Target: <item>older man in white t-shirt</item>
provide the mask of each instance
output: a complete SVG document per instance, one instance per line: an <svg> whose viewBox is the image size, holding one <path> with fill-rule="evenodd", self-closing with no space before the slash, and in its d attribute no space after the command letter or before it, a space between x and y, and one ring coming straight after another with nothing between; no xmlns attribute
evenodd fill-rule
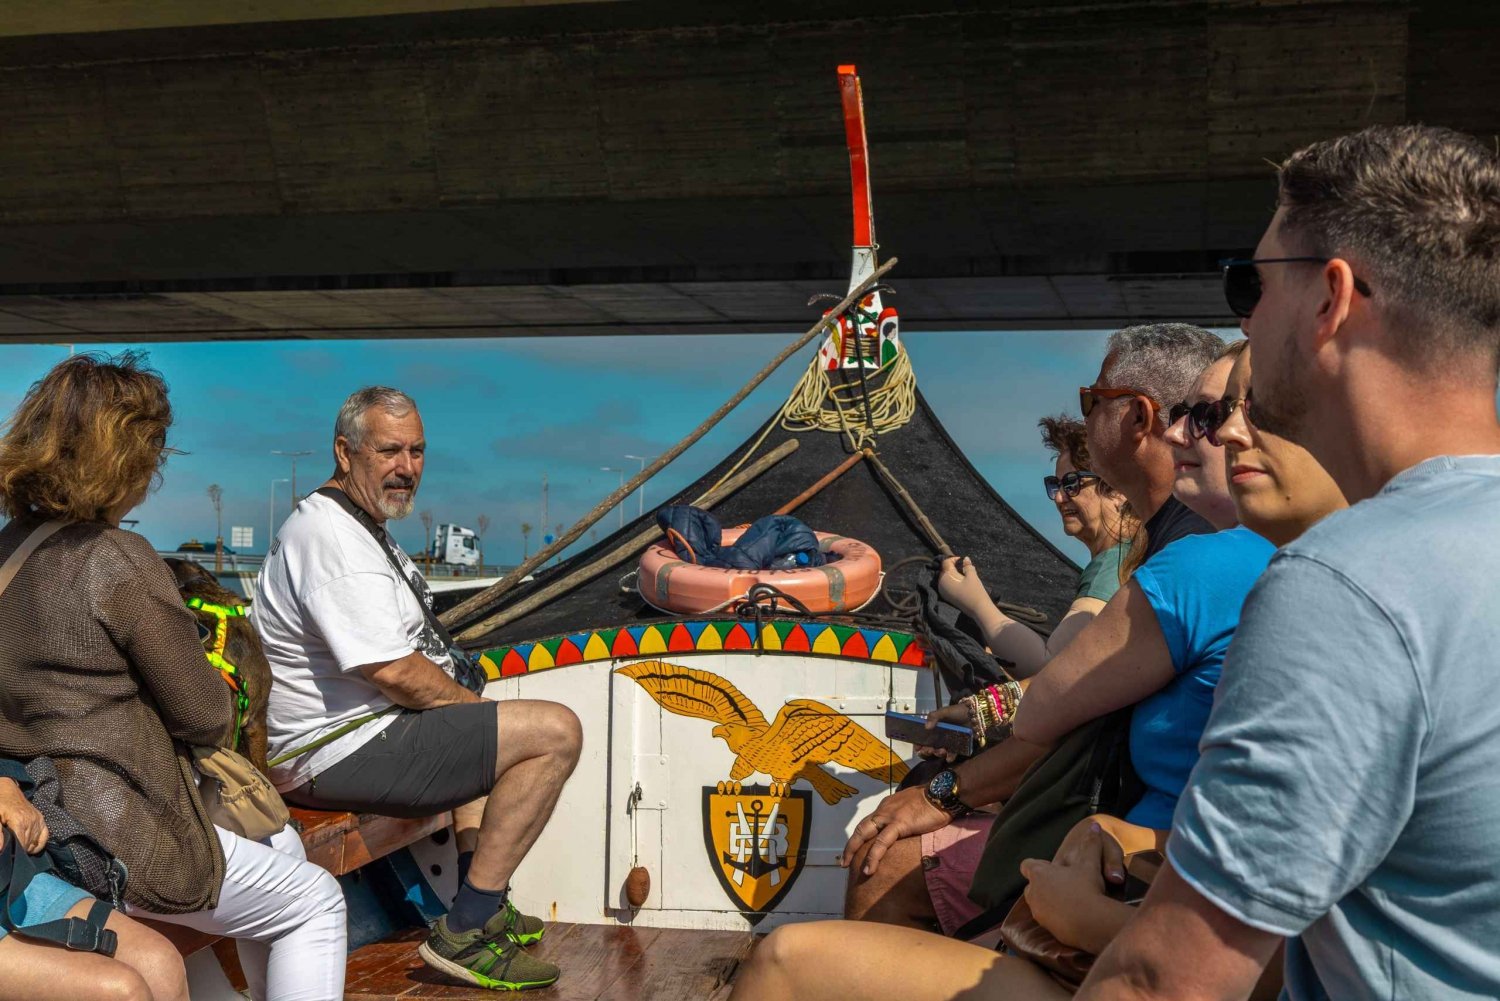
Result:
<svg viewBox="0 0 1500 1001"><path fill-rule="evenodd" d="M338 413L334 437L335 472L321 489L301 501L282 527L262 569L252 616L275 676L267 715L273 780L289 802L306 807L421 817L453 809L460 857L460 890L449 913L438 921L419 951L430 966L480 986L512 990L546 986L558 979L557 967L523 951L543 934L541 921L519 913L508 898L509 879L546 824L581 751L581 727L571 710L557 703L523 700L487 701L455 680L458 653L431 611L431 593L384 525L411 512L422 475L426 443L415 401L394 388L370 387L352 394Z"/></svg>

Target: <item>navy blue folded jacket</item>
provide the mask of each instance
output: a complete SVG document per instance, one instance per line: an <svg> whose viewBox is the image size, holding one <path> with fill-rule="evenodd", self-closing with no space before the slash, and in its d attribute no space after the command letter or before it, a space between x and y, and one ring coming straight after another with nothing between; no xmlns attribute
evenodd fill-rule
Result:
<svg viewBox="0 0 1500 1001"><path fill-rule="evenodd" d="M708 567L757 570L823 566L828 560L820 550L817 536L804 522L787 515L769 515L754 522L733 545L721 545L722 530L718 521L711 513L689 505L673 505L658 510L656 518L680 559Z"/></svg>

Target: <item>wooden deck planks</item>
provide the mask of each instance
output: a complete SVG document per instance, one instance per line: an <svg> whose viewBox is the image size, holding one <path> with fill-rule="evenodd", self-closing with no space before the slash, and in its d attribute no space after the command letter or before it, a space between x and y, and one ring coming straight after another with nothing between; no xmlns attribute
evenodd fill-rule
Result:
<svg viewBox="0 0 1500 1001"><path fill-rule="evenodd" d="M525 993L535 1001L698 1001L711 996L726 997L728 982L755 942L749 933L649 929L615 925L579 925L559 924L550 926L545 940L535 947L537 954L563 966L563 977L555 987ZM346 1001L405 1001L418 998L457 1001L492 1001L497 996L491 991L460 985L426 968L415 952L426 933L424 929L414 929L362 949L351 956L345 994Z"/></svg>

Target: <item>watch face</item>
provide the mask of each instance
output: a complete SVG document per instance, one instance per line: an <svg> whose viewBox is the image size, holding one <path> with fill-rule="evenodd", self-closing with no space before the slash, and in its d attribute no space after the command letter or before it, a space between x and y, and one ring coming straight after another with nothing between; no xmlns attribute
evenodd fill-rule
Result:
<svg viewBox="0 0 1500 1001"><path fill-rule="evenodd" d="M934 799L941 801L952 795L957 783L956 774L951 770L944 770L936 775L929 783L928 792Z"/></svg>

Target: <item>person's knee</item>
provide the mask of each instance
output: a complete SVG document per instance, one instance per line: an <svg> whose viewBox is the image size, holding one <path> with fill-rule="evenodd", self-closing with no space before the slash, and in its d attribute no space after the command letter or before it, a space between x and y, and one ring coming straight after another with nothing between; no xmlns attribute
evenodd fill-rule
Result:
<svg viewBox="0 0 1500 1001"><path fill-rule="evenodd" d="M136 970L120 962L112 969L89 985L89 996L100 1001L153 1001L153 993L145 978Z"/></svg>
<svg viewBox="0 0 1500 1001"><path fill-rule="evenodd" d="M785 925L776 929L756 946L752 954L752 960L757 966L782 971L797 969L801 967L804 941L807 937L806 929L798 925Z"/></svg>
<svg viewBox="0 0 1500 1001"><path fill-rule="evenodd" d="M334 918L342 923L347 917L347 904L341 886L333 875L319 867L313 866L319 870L311 894L313 898L316 913Z"/></svg>
<svg viewBox="0 0 1500 1001"><path fill-rule="evenodd" d="M189 995L186 971L183 959L172 944L163 937L155 936L153 940L139 945L133 951L129 958L130 963L149 987L148 996L156 1001L186 1001Z"/></svg>
<svg viewBox="0 0 1500 1001"><path fill-rule="evenodd" d="M926 913L930 908L925 878L922 872L920 838L908 838L895 842L882 858L876 873L866 876L862 870L871 845L864 846L855 855L850 865L845 900L845 917L850 920L904 923L914 916Z"/></svg>
<svg viewBox="0 0 1500 1001"><path fill-rule="evenodd" d="M549 702L543 704L546 708L538 722L542 729L542 736L550 752L575 763L581 752L583 733L581 721L571 708L560 703Z"/></svg>
<svg viewBox="0 0 1500 1001"><path fill-rule="evenodd" d="M298 893L298 926L311 924L343 926L347 920L347 905L341 887L336 878L320 867L304 861L306 879Z"/></svg>

